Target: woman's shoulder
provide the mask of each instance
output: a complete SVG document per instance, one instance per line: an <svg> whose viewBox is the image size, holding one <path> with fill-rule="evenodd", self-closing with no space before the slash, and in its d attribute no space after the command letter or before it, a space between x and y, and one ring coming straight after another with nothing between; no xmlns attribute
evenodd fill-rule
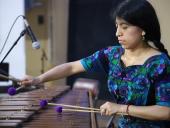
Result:
<svg viewBox="0 0 170 128"><path fill-rule="evenodd" d="M120 49L120 51L124 49L120 46L118 45L114 45L116 46L108 46L107 49L110 50L115 51L119 51Z"/></svg>
<svg viewBox="0 0 170 128"><path fill-rule="evenodd" d="M145 66L148 70L150 72L151 76L159 76L157 75L167 72L165 73L170 73L170 61L167 55L163 53L160 53L160 54L152 56L146 61L144 65L145 65Z"/></svg>
<svg viewBox="0 0 170 128"><path fill-rule="evenodd" d="M109 46L103 49L104 51L104 53L109 54L113 54L111 55L115 54L117 55L118 54L119 55L123 53L124 51L122 47L120 46Z"/></svg>

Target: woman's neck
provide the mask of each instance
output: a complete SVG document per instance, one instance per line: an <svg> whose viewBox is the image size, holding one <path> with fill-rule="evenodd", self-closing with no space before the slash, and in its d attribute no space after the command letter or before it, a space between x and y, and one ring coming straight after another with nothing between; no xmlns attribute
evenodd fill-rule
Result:
<svg viewBox="0 0 170 128"><path fill-rule="evenodd" d="M144 45L136 47L137 48L129 49L125 49L124 56L133 58L134 57L138 57L142 55L143 53L146 54L151 48L148 44L144 44Z"/></svg>
<svg viewBox="0 0 170 128"><path fill-rule="evenodd" d="M137 48L131 49L125 49L124 53L121 57L121 59L123 62L125 66L137 65L141 65L151 56L149 55L152 48L153 47L151 47L148 45L144 45Z"/></svg>

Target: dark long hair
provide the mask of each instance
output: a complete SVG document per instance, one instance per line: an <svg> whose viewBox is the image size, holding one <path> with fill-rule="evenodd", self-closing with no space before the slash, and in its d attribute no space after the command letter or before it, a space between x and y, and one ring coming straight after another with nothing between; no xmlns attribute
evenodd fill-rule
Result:
<svg viewBox="0 0 170 128"><path fill-rule="evenodd" d="M123 19L131 24L139 27L144 30L146 34L145 35L145 40L153 42L155 47L159 49L158 50L166 54L170 58L167 51L164 46L161 42L161 38L160 25L155 11L152 5L146 0L126 0L119 4L119 5L113 13L112 14L114 21L116 17L122 18Z"/></svg>

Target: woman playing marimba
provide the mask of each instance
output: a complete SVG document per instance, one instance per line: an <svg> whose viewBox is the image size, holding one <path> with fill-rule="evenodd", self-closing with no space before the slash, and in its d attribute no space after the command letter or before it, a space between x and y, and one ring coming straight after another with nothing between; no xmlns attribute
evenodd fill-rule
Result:
<svg viewBox="0 0 170 128"><path fill-rule="evenodd" d="M122 115L118 121L118 127L122 128L139 127L143 128L150 127L160 127L162 128L170 126L170 62L168 53L163 44L160 42L161 38L160 27L158 19L154 9L150 3L146 0L125 0L119 5L113 15L115 19L114 22L117 28L116 35L118 38L120 46L114 46L105 48L96 52L92 55L77 61L73 62L66 63L55 67L41 75L37 77L28 77L22 80L22 85L31 85L29 84L37 85L37 84L66 77L74 74L87 71L87 72L104 71L108 76L108 88L115 102L107 102L100 107L101 113L103 115L110 115L118 113L121 113Z"/></svg>

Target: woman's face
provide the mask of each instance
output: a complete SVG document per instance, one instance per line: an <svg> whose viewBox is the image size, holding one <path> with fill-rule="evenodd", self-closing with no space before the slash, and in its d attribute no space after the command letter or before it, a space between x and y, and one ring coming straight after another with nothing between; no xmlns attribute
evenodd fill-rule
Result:
<svg viewBox="0 0 170 128"><path fill-rule="evenodd" d="M142 31L144 31L140 28L131 24L130 24L124 20L120 18L116 18L116 29L117 27L116 35L118 38L120 44L121 44L123 48L128 49L132 49L140 45L141 45L142 41Z"/></svg>

